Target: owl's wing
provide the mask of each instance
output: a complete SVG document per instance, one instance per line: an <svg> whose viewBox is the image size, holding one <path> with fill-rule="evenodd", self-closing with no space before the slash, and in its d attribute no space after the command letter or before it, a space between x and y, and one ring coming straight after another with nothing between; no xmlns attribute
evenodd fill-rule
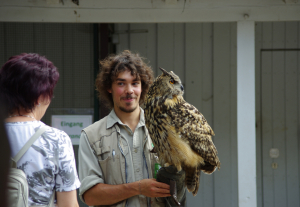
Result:
<svg viewBox="0 0 300 207"><path fill-rule="evenodd" d="M176 133L180 135L182 139L189 142L189 144L193 150L201 156L204 160L208 168L213 168L211 169L207 169L207 172L214 171L215 167L220 167L220 163L219 159L217 155L217 150L213 142L211 137L214 133L212 129L207 122L203 115L192 105L186 102L178 105L169 110L168 114L170 117L171 123L177 131Z"/></svg>

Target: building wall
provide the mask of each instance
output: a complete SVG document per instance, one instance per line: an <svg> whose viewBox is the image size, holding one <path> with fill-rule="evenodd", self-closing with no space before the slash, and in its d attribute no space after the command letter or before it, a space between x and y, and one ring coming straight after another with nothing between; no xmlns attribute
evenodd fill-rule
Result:
<svg viewBox="0 0 300 207"><path fill-rule="evenodd" d="M257 131L256 135L257 147L257 180L258 206L300 206L299 180L300 174L299 164L300 152L300 112L299 114L300 103L300 22L264 22L266 23L256 23L256 109ZM271 158L270 153L270 149L278 149L279 153L278 158Z"/></svg>
<svg viewBox="0 0 300 207"><path fill-rule="evenodd" d="M237 194L237 167L236 74L236 23L155 23L151 24L115 24L115 32L112 38L117 47L117 52L127 49L138 52L149 60L149 64L153 67L156 76L160 74L158 67L162 67L179 75L185 87L185 99L199 109L206 118L216 134L213 140L218 150L221 163L221 170L209 175L202 174L198 194L195 198L189 192L187 202L189 207L196 206L228 206L233 207L238 205ZM256 54L256 135L257 189L258 206L299 206L299 184L300 171L299 166L300 150L300 62L300 22L262 22L256 24ZM43 120L47 124L51 124L51 114L93 114L94 100L93 53L92 24L28 23L0 23L0 64L2 65L10 56L24 52L36 52L46 56L58 67L61 76L54 93L55 96ZM279 158L270 158L269 152L272 147L279 150ZM75 154L79 146L74 146Z"/></svg>
<svg viewBox="0 0 300 207"><path fill-rule="evenodd" d="M45 115L42 120L47 124L51 125L51 115L58 114L93 114L94 102L94 91L93 54L93 29L92 24L74 24L52 23L0 23L0 63L1 67L7 61L9 57L22 53L37 53L44 56L54 63L58 69L60 74L60 78L54 91L54 97Z"/></svg>

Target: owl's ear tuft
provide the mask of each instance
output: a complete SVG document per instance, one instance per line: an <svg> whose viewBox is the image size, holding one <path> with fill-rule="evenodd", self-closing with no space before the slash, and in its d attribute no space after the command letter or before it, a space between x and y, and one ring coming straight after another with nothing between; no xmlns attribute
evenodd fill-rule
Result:
<svg viewBox="0 0 300 207"><path fill-rule="evenodd" d="M169 75L169 73L164 69L160 67L158 68L164 73L162 74Z"/></svg>

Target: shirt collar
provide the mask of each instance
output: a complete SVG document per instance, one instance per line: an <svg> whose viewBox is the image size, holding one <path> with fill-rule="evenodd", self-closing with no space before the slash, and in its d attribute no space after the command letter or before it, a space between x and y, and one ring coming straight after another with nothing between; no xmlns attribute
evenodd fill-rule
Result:
<svg viewBox="0 0 300 207"><path fill-rule="evenodd" d="M107 120L107 129L110 128L117 123L121 125L124 125L116 114L113 108L112 110L109 114ZM137 127L144 126L145 126L144 110L140 107L140 119L138 124Z"/></svg>

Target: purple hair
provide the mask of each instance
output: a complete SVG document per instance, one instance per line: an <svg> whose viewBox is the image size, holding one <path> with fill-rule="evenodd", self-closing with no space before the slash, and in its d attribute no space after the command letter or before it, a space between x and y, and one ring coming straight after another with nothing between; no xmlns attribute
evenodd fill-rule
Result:
<svg viewBox="0 0 300 207"><path fill-rule="evenodd" d="M35 106L38 102L38 98L42 95L42 96L52 98L54 88L59 78L59 74L56 67L54 66L52 62L48 60L44 57L37 54L31 53L22 53L22 54L10 57L8 61L4 64L0 70L0 97L6 106L10 114L17 110L19 112L21 108L25 109L27 112L31 112Z"/></svg>

